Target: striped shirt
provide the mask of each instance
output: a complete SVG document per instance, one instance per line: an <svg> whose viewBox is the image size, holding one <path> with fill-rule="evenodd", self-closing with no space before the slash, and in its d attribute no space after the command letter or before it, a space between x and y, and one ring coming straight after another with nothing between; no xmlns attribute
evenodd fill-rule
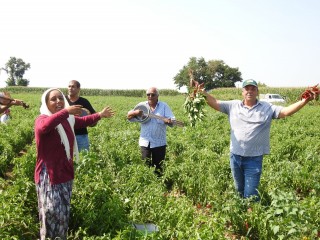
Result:
<svg viewBox="0 0 320 240"><path fill-rule="evenodd" d="M156 119L152 118L151 118L147 122L141 123L141 129L139 141L139 145L141 146L148 147L150 142L150 148L160 147L161 146L165 146L167 142L166 139L166 129L168 125L165 124L163 120ZM149 110L153 113L153 114L161 116L166 118L175 119L175 118L169 106L164 102L158 101L158 102L154 111ZM148 105L147 101L142 103Z"/></svg>
<svg viewBox="0 0 320 240"><path fill-rule="evenodd" d="M230 151L234 154L242 156L258 156L270 153L270 136L271 120L279 118L279 114L283 107L270 104L270 103L259 101L251 108L246 107L241 100L233 100L231 101L220 101L219 104L221 112L228 115L231 129L231 136Z"/></svg>

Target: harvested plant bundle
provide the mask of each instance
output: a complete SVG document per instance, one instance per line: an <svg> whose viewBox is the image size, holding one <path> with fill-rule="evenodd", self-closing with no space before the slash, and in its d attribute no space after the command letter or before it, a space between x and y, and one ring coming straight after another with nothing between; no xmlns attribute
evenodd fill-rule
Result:
<svg viewBox="0 0 320 240"><path fill-rule="evenodd" d="M202 92L202 91L204 87L204 83L199 84L199 82L194 80L194 78L192 70L189 70L190 81L190 85L188 89L188 94L185 101L184 106L185 112L188 113L189 120L192 127L194 127L195 126L197 121L201 121L204 119L205 115L204 108L206 104L206 98Z"/></svg>
<svg viewBox="0 0 320 240"><path fill-rule="evenodd" d="M305 99L318 100L319 95L320 91L318 87L318 84L316 84L316 85L312 87L308 87L301 95L300 99Z"/></svg>

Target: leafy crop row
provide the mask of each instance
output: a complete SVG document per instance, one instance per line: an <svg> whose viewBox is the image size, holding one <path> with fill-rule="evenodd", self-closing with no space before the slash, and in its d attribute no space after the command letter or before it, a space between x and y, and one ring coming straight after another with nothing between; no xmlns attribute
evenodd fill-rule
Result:
<svg viewBox="0 0 320 240"><path fill-rule="evenodd" d="M273 121L271 132L271 154L265 157L260 189L261 203L252 203L240 199L235 193L229 166L229 128L227 116L205 107L206 115L205 120L194 127L174 128L168 129L168 145L164 176L158 179L141 159L138 145L139 123L129 123L126 119L126 113L145 97L89 96L89 100L97 110L108 104L117 112L114 118L102 120L97 126L89 129L91 144L91 153L81 153L80 162L75 165L76 172L73 195L69 239L315 239L319 237L320 215L319 156L320 150L318 127L319 121L318 106L310 104L293 116L286 119ZM19 108L12 109L15 120L6 126L1 126L11 144L0 145L7 151L12 147L12 155L5 156L1 152L1 158L6 159L4 169L9 169L9 165L13 166L12 177L8 178L1 177L0 188L0 239L36 239L38 234L37 203L33 175L36 154L34 145L32 141L34 120L38 113L40 94L25 94L18 95L32 106L30 110ZM172 107L177 119L189 123L183 108L184 96L160 96L161 100L165 101ZM241 92L237 89L212 90L221 99L241 98ZM132 223L155 223L160 230L150 234L134 229ZM297 96L288 91L287 97L293 99ZM17 154L24 148L27 152L21 156ZM24 139L24 144L13 139ZM252 210L247 211L249 205Z"/></svg>

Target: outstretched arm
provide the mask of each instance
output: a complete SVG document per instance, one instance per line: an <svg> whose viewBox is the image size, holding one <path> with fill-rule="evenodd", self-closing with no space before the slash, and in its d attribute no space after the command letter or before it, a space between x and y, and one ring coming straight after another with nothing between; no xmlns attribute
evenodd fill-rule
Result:
<svg viewBox="0 0 320 240"><path fill-rule="evenodd" d="M205 91L201 92L206 96L206 100L208 105L214 109L218 111L220 111L220 107L218 103L218 100L211 95Z"/></svg>
<svg viewBox="0 0 320 240"><path fill-rule="evenodd" d="M295 113L305 106L311 99L303 99L299 101L286 107L285 107L280 111L278 119L279 118L285 118L285 117L293 115Z"/></svg>
<svg viewBox="0 0 320 240"><path fill-rule="evenodd" d="M0 107L0 114L4 112L9 108L14 105L18 106L22 106L23 105L23 101L22 100L14 99L10 99L4 98L6 99L1 98L1 102L0 104L3 104Z"/></svg>

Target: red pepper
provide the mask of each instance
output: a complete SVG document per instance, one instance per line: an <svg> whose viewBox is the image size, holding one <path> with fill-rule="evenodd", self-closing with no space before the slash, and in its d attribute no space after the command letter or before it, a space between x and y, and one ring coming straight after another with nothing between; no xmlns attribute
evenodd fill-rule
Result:
<svg viewBox="0 0 320 240"><path fill-rule="evenodd" d="M300 98L301 99L309 99L314 100L312 99L317 99L319 94L320 94L320 90L319 89L317 86L319 85L317 83L316 85L308 88L303 92Z"/></svg>

